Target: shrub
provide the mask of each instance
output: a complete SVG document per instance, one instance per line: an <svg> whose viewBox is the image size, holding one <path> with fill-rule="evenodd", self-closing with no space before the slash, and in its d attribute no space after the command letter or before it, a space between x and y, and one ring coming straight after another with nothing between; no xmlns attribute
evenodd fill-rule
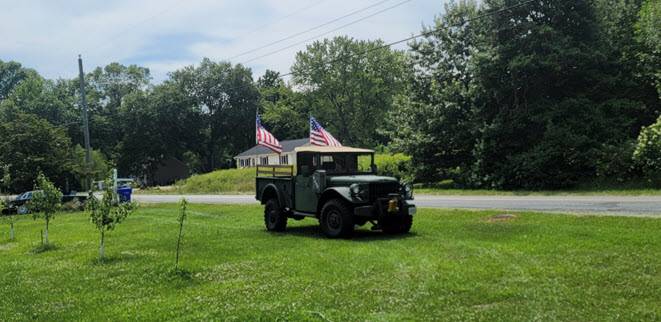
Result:
<svg viewBox="0 0 661 322"><path fill-rule="evenodd" d="M411 157L401 153L390 154L384 153L376 153L374 161L378 168L377 173L378 175L397 177L409 182L413 180ZM365 157L359 157L359 169L369 169L369 158Z"/></svg>
<svg viewBox="0 0 661 322"><path fill-rule="evenodd" d="M636 148L633 154L633 157L637 164L640 165L648 179L652 181L654 184L661 185L661 116L660 116L655 123L647 127L643 127L638 137Z"/></svg>

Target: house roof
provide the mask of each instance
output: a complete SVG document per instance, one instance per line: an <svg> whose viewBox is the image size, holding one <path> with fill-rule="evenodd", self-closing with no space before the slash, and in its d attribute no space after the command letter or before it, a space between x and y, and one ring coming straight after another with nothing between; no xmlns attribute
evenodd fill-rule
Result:
<svg viewBox="0 0 661 322"><path fill-rule="evenodd" d="M374 150L344 146L337 147L327 146L319 146L309 145L307 146L303 146L295 148L295 152L308 152L329 153L373 153Z"/></svg>
<svg viewBox="0 0 661 322"><path fill-rule="evenodd" d="M300 147L305 145L309 145L309 138L301 138L303 139L288 140L280 141L283 148L283 153L288 152L292 152L295 148ZM269 154L275 153L270 149L260 145L257 145L237 155L236 157L242 157L258 155Z"/></svg>

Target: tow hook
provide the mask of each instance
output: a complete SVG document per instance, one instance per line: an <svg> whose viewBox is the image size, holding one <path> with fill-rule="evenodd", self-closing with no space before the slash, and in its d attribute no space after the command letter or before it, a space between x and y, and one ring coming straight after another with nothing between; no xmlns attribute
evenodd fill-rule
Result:
<svg viewBox="0 0 661 322"><path fill-rule="evenodd" d="M387 211L390 213L395 213L399 211L398 203L397 199L390 199L388 203L388 207Z"/></svg>

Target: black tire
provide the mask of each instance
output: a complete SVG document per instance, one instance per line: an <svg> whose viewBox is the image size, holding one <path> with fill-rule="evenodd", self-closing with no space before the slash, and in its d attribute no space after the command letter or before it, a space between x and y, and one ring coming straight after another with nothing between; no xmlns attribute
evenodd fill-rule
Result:
<svg viewBox="0 0 661 322"><path fill-rule="evenodd" d="M324 204L321 212L320 223L321 228L325 235L330 238L349 237L352 235L354 227L353 216L350 209L342 200L336 199L332 199Z"/></svg>
<svg viewBox="0 0 661 322"><path fill-rule="evenodd" d="M401 234L408 233L412 226L413 220L413 216L409 215L403 215L405 216L400 216L388 218L381 219L380 225L384 233L393 234Z"/></svg>
<svg viewBox="0 0 661 322"><path fill-rule="evenodd" d="M287 222L287 218L280 207L278 200L275 198L273 198L268 200L265 204L264 213L264 218L266 229L269 231L283 232L286 228Z"/></svg>

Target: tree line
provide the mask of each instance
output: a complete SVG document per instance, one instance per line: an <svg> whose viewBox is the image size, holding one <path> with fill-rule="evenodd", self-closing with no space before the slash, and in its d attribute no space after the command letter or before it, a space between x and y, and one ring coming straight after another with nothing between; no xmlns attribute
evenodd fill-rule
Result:
<svg viewBox="0 0 661 322"><path fill-rule="evenodd" d="M569 187L585 181L605 179L621 182L637 178L653 181L660 179L661 49L660 2L651 0L578 0L533 1L520 6L517 0L465 0L449 3L431 26L423 27L424 37L410 42L408 50L393 50L380 41L338 37L316 41L296 55L289 79L270 69L257 79L244 65L204 58L199 64L172 71L164 82L153 84L148 68L112 63L86 74L85 92L89 108L94 167L90 173L84 169L78 79L47 79L14 61L0 62L0 167L5 188L17 192L31 188L38 169L61 186L80 187L84 175L103 177L109 167L117 167L121 173L149 179L164 160L174 157L185 162L192 171L201 173L232 166L230 158L254 144L254 115L259 110L264 123L279 140L307 137L309 114L313 114L344 144L404 153L412 157L412 175L418 183L450 179L462 187L529 189Z"/></svg>

